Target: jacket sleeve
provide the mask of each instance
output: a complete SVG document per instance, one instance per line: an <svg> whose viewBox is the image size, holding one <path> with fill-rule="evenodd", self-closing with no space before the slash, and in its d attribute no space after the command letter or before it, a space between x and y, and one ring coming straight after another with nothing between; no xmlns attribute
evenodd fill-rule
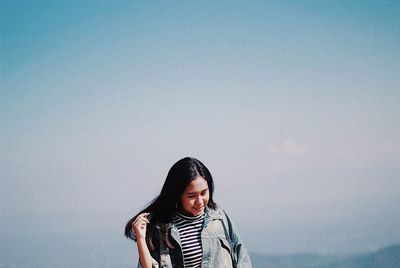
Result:
<svg viewBox="0 0 400 268"><path fill-rule="evenodd" d="M157 261L153 258L152 259L152 268L159 268L159 265ZM142 266L139 260L138 263L137 268L142 268Z"/></svg>
<svg viewBox="0 0 400 268"><path fill-rule="evenodd" d="M152 268L159 268L159 264L156 260L154 255L155 253L154 251L150 251L152 262ZM143 268L143 267L140 262L140 258L137 265L137 268Z"/></svg>
<svg viewBox="0 0 400 268"><path fill-rule="evenodd" d="M237 266L239 268L251 268L252 266L250 258L246 247L240 237L237 229L226 213L221 208L224 224L227 229L229 237L232 243L232 248L235 258L236 256Z"/></svg>

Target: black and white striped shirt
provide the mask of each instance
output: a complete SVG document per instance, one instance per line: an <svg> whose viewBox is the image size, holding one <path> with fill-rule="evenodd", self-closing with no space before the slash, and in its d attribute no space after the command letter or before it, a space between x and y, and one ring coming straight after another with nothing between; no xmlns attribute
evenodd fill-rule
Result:
<svg viewBox="0 0 400 268"><path fill-rule="evenodd" d="M173 219L174 223L178 230L181 242L182 251L183 255L184 267L187 268L194 268L201 267L202 254L201 233L204 218L204 214L195 217L191 217L183 215L177 212Z"/></svg>

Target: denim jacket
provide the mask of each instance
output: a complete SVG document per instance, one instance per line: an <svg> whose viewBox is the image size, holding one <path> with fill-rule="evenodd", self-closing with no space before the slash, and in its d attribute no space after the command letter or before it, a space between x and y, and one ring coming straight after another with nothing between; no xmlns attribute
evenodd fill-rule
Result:
<svg viewBox="0 0 400 268"><path fill-rule="evenodd" d="M237 267L240 268L251 268L252 266L248 252L238 234L237 230L232 223L226 214L222 209L218 209L214 210L210 208L206 208L202 231L201 232L201 238L203 253L201 267L206 268L232 267L232 256L236 259ZM174 241L175 249L172 249L166 246L164 242L161 239L159 249L150 252L153 259L153 268L180 268L184 267L180 239L178 230L175 225L171 222L170 235ZM142 267L139 261L138 268ZM229 238L226 237L228 234Z"/></svg>

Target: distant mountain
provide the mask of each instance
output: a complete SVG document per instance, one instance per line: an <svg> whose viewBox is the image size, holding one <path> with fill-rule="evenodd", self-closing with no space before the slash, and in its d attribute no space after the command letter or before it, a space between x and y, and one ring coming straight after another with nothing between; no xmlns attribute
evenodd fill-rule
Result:
<svg viewBox="0 0 400 268"><path fill-rule="evenodd" d="M323 267L324 268L400 268L400 245L394 245L396 246L391 246L372 253L359 256L350 257L343 260Z"/></svg>
<svg viewBox="0 0 400 268"><path fill-rule="evenodd" d="M400 245L396 245L381 249L375 252L366 254L352 256L348 257L326 256L315 254L304 254L282 255L269 255L257 253L251 254L253 265L254 268L400 268Z"/></svg>
<svg viewBox="0 0 400 268"><path fill-rule="evenodd" d="M315 254L303 254L281 255L266 255L258 253L259 254L251 254L251 258L254 268L318 268L328 264L334 263L340 261L339 257L331 256L323 256Z"/></svg>

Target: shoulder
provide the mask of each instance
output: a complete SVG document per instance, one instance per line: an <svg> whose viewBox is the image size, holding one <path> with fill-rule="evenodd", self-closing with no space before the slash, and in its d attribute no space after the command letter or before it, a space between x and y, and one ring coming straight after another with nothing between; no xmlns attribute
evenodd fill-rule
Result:
<svg viewBox="0 0 400 268"><path fill-rule="evenodd" d="M228 214L225 212L227 211L220 207L217 207L214 211L218 214L222 216L227 217Z"/></svg>
<svg viewBox="0 0 400 268"><path fill-rule="evenodd" d="M212 219L219 219L225 221L229 221L229 218L227 214L224 209L218 207L214 209L210 208L207 208L206 212L206 216L210 217Z"/></svg>

